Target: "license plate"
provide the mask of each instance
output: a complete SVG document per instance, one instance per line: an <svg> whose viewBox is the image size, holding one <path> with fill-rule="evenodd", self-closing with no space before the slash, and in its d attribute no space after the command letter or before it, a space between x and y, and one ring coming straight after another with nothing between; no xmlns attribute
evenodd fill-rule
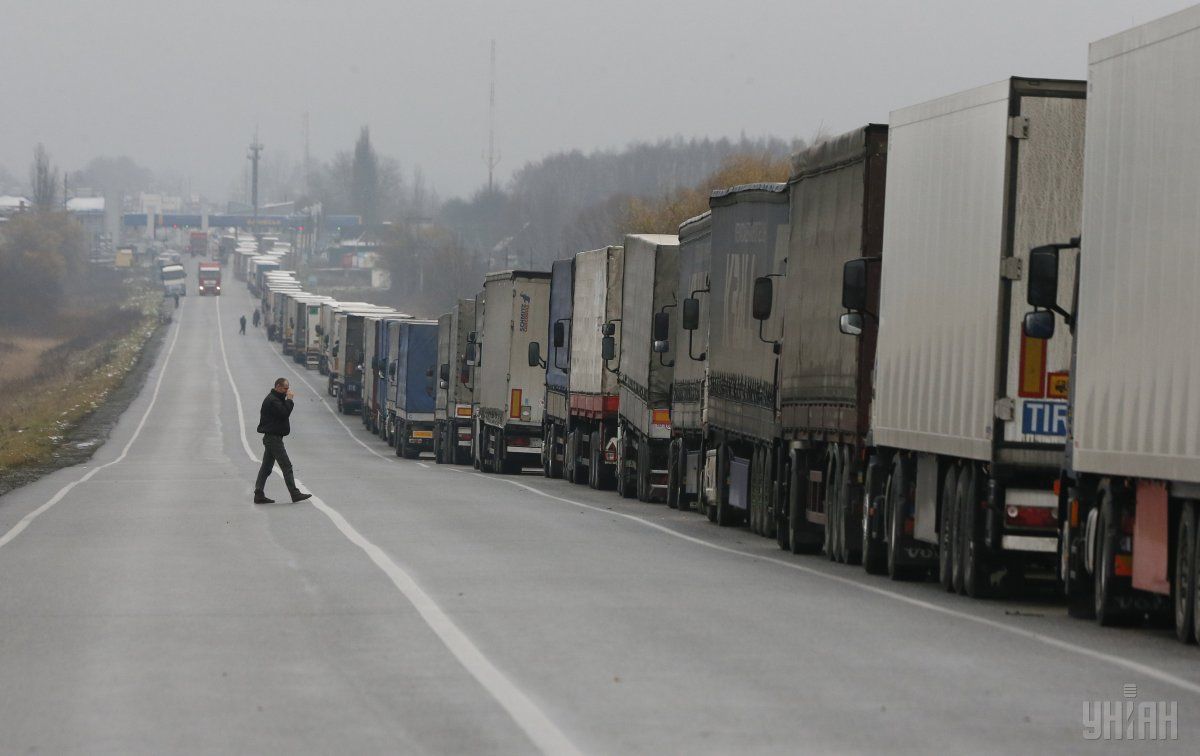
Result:
<svg viewBox="0 0 1200 756"><path fill-rule="evenodd" d="M430 430L413 430L411 436L412 438L431 439L433 436L433 432Z"/></svg>

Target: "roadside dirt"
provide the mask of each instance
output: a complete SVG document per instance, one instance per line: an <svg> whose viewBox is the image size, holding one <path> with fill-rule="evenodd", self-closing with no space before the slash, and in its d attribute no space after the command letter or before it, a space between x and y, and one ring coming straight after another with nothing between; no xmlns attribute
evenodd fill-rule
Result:
<svg viewBox="0 0 1200 756"><path fill-rule="evenodd" d="M66 432L64 441L54 451L50 460L41 464L24 465L14 469L0 470L0 496L15 489L33 482L54 471L87 461L108 438L117 421L141 390L144 385L149 369L154 363L162 344L167 329L159 326L146 344L139 356L136 364L126 376L124 380L99 407Z"/></svg>

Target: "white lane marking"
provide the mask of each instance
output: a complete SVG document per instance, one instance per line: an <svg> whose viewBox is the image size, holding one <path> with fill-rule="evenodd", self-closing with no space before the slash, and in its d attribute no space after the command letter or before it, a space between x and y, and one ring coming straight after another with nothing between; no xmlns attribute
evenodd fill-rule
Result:
<svg viewBox="0 0 1200 756"><path fill-rule="evenodd" d="M171 343L163 360L159 375L156 381L151 400L133 434L116 459L94 468L76 480L63 487L50 499L36 509L30 512L0 538L0 548L9 543L28 527L35 519L60 501L77 486L89 480L99 472L124 460L133 444L139 436L156 402L168 364L175 348L181 328L182 314L176 320L175 331Z"/></svg>
<svg viewBox="0 0 1200 756"><path fill-rule="evenodd" d="M1053 647L1128 670L1196 694L1200 694L1199 684L1144 664L1077 645L1040 633L948 608L882 588L785 560L723 546L692 536L687 535L637 516L553 495L527 484L511 480L503 481L544 497L605 514L621 517L685 541L717 551L747 557L781 566L882 596L917 607L1020 636Z"/></svg>
<svg viewBox="0 0 1200 756"><path fill-rule="evenodd" d="M336 510L314 494L309 501L316 509L324 514L346 538L361 549L414 607L428 626L460 663L500 705L541 752L548 754L581 754L579 750L530 697L498 669L411 576L396 564L385 551L365 537ZM241 398L229 366L222 329L219 329L222 358L238 410L239 431L244 449L252 460L259 461L251 450L248 440ZM220 298L216 309L220 320Z"/></svg>
<svg viewBox="0 0 1200 756"><path fill-rule="evenodd" d="M416 464L423 468L427 469L431 466L426 463L418 461Z"/></svg>

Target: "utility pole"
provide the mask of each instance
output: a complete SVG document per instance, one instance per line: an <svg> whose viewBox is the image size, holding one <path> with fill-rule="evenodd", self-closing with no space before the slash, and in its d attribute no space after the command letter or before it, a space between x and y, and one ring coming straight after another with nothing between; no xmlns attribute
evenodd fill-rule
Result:
<svg viewBox="0 0 1200 756"><path fill-rule="evenodd" d="M489 112L488 120L489 124L488 151L485 159L488 169L488 194L492 193L494 186L494 170L500 161L500 157L495 148L495 90L496 68L496 47L494 38L491 42L490 67Z"/></svg>
<svg viewBox="0 0 1200 756"><path fill-rule="evenodd" d="M248 158L251 162L252 167L251 186L251 198L253 209L253 225L256 231L259 207L258 186L259 166L260 154L263 149L263 145L258 140L258 131L256 127L255 136L249 148L249 153Z"/></svg>
<svg viewBox="0 0 1200 756"><path fill-rule="evenodd" d="M310 137L309 114L306 110L303 114L302 120L303 138L304 181L304 193L306 198L310 195L311 187L310 164Z"/></svg>

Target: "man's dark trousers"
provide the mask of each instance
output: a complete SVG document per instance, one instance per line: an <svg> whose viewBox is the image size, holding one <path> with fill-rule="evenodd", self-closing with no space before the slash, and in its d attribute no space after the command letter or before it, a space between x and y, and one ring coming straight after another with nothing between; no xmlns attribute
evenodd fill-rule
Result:
<svg viewBox="0 0 1200 756"><path fill-rule="evenodd" d="M262 493L267 479L271 474L274 464L278 463L289 492L294 492L298 490L294 481L292 465L285 448L283 437L278 435L264 434L263 438L264 450L262 462L256 481L255 492Z"/></svg>

